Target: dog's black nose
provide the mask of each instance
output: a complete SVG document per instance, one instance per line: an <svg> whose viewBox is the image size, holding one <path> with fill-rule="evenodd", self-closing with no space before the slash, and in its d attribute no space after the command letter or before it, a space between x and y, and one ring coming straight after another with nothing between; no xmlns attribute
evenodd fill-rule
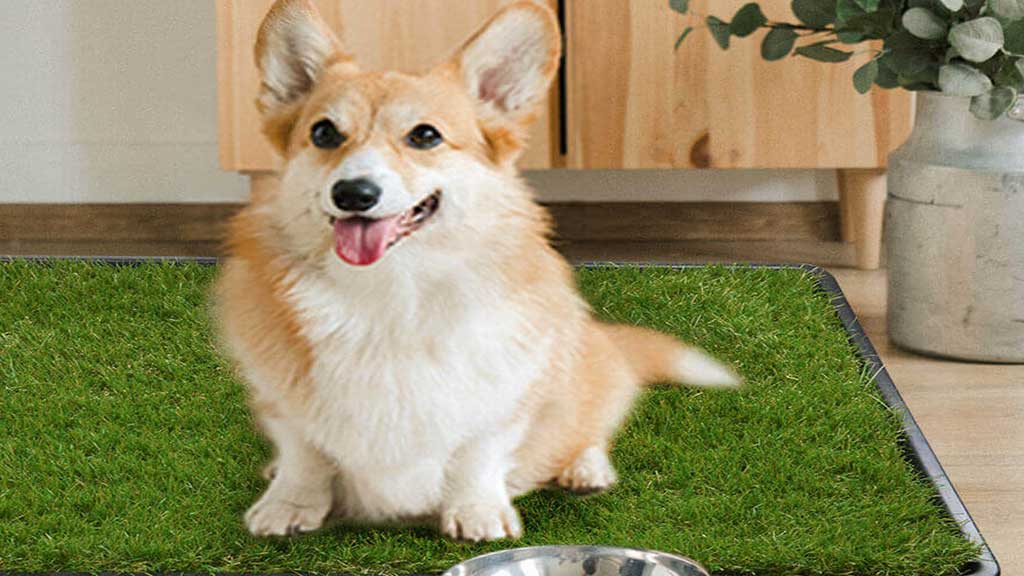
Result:
<svg viewBox="0 0 1024 576"><path fill-rule="evenodd" d="M377 204L382 192L379 186L365 178L339 180L332 186L332 201L339 209L349 212L362 212L368 210Z"/></svg>

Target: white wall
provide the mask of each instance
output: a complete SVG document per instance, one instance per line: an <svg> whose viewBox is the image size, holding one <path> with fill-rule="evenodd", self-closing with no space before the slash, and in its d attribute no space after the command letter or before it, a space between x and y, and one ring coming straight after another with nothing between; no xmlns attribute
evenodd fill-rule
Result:
<svg viewBox="0 0 1024 576"><path fill-rule="evenodd" d="M0 198L0 202L184 202L235 201L245 198L248 189L243 177L220 171L217 164L214 1L203 0L0 0Z"/></svg>
<svg viewBox="0 0 1024 576"><path fill-rule="evenodd" d="M0 202L226 202L244 200L248 188L244 177L221 171L217 165L215 17L214 0L0 0ZM654 200L806 201L836 198L835 177L831 171L554 171L529 174L543 200Z"/></svg>

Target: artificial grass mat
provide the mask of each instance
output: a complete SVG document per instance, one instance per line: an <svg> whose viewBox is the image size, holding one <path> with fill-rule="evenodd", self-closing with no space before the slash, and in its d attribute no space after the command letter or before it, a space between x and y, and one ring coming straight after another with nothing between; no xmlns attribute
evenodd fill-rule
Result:
<svg viewBox="0 0 1024 576"><path fill-rule="evenodd" d="M436 573L468 557L514 545L509 542L475 545L450 542L430 528L361 528L342 526L285 540L255 539L244 530L240 516L266 485L258 473L269 451L252 429L242 389L212 346L206 299L216 269L195 264L122 267L76 262L41 264L13 262L0 267L0 571ZM621 481L611 492L585 498L548 490L518 499L527 535L515 545L600 544L652 548L692 556L714 571L763 574L953 575L978 553L943 513L930 486L914 472L901 451L901 423L883 405L868 375L864 373L826 294L817 289L813 276L805 271L711 267L685 270L610 268L579 271L578 280L599 317L668 330L734 362L749 384L740 394L660 387L647 391L613 450Z"/></svg>

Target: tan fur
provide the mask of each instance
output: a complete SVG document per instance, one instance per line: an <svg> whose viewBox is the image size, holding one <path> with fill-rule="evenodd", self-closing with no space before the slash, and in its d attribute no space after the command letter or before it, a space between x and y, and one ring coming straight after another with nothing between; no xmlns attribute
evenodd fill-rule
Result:
<svg viewBox="0 0 1024 576"><path fill-rule="evenodd" d="M316 528L327 511L321 492L331 476L346 485L333 504L346 515L370 521L425 515L437 515L446 534L469 539L492 539L520 534L518 518L508 498L553 482L578 490L603 489L615 479L606 450L644 381L679 379L686 347L670 337L647 330L596 322L576 292L571 267L549 246L550 218L514 174L513 162L523 148L525 131L557 68L560 46L555 16L544 6L522 1L504 9L447 62L420 77L388 72L361 73L306 0L279 0L264 23L256 50L258 62L273 62L263 82L274 90L262 101L265 130L287 163L280 190L254 198L230 226L230 255L216 289L222 336L252 394L252 408L285 458L268 491L245 517L254 534L277 534ZM420 190L424 173L436 179L469 166L471 172L450 182L438 220L397 243L371 271L352 271L332 254L331 228L316 203L322 191L311 184L351 157L370 150L417 199L432 189ZM427 424L420 430L387 429L394 439L367 436L361 440L379 448L362 457L359 433L334 416L349 404L369 407L348 416L401 424L417 417ZM531 39L515 53L533 64L506 79L507 69L491 74L479 43L515 42L517 32ZM422 500L379 492L358 474L379 465L382 482L400 476L404 468L427 467L412 486L424 489ZM454 443L443 469L445 486L429 489L430 462L408 460L425 453L407 446L436 437ZM435 124L445 136L444 146L426 151L402 146L402 136L416 123ZM309 144L309 126L328 116L349 139L338 149L320 150ZM505 474L490 496L473 499L473 474L487 475L496 469ZM301 74L290 50L301 43L333 47L331 53L304 59ZM491 373L488 359L476 357L491 344L500 345L493 364L517 357L512 368ZM482 381L452 382L458 392L431 389L448 384L443 374L480 371ZM435 379L422 384L386 377L399 369L415 375L418 368ZM473 177L484 183L473 198L460 198L454 188ZM418 413L423 398L457 407L446 413ZM474 426L473 411L491 411L484 428L443 430L445 426ZM399 318L361 317L360 303L375 305L388 298L374 314L401 314ZM475 334L458 346L430 331ZM508 464L482 464L494 450L508 450ZM466 86L495 78L513 85ZM457 294L468 285L479 286L486 294ZM461 315L482 315L482 320L459 324ZM489 326L493 322L519 326L511 332ZM324 308L304 309L305 303L322 301ZM352 316L334 318L336 305ZM358 371L357 382L346 381L350 369ZM386 400L400 394L421 400ZM451 305L451 318L436 308ZM361 284L377 274L379 284ZM479 443L494 435L494 447ZM397 468L388 458L405 458Z"/></svg>

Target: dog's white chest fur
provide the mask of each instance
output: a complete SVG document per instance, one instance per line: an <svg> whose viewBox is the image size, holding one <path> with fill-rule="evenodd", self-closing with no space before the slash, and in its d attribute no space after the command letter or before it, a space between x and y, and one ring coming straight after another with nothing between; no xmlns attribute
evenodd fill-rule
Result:
<svg viewBox="0 0 1024 576"><path fill-rule="evenodd" d="M547 350L544 335L534 334L524 317L507 305L486 278L470 272L428 278L411 276L388 266L346 274L344 279L318 274L304 274L289 295L305 320L305 330L314 350L312 415L304 425L308 438L340 466L346 512L373 519L433 513L441 501L446 468L454 451L467 440L508 421L528 384L542 373Z"/></svg>

